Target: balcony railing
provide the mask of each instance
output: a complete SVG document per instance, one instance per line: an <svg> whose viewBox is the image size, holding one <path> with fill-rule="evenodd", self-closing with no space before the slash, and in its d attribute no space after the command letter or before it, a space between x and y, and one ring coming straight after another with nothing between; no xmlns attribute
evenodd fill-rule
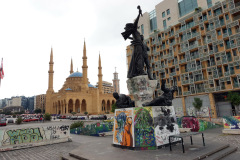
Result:
<svg viewBox="0 0 240 160"><path fill-rule="evenodd" d="M229 70L228 72L226 72L225 71L224 76L229 76L230 74Z"/></svg>
<svg viewBox="0 0 240 160"><path fill-rule="evenodd" d="M176 74L176 72L173 72L168 75L172 76L175 76Z"/></svg>
<svg viewBox="0 0 240 160"><path fill-rule="evenodd" d="M233 88L240 88L240 85L236 83L234 83L233 86Z"/></svg>
<svg viewBox="0 0 240 160"><path fill-rule="evenodd" d="M189 80L183 80L182 83L182 85L187 84L189 84Z"/></svg>
<svg viewBox="0 0 240 160"><path fill-rule="evenodd" d="M183 96L186 96L191 94L191 92L189 91L185 91L187 92L183 92Z"/></svg>

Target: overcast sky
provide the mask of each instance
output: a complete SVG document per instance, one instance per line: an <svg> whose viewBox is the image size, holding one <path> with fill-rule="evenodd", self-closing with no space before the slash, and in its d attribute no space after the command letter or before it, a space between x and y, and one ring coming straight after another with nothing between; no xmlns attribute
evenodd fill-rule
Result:
<svg viewBox="0 0 240 160"><path fill-rule="evenodd" d="M48 86L48 75L51 45L53 49L54 71L54 91L56 92L61 89L66 79L69 75L71 58L73 59L73 67L75 72L77 69L82 73L82 59L84 38L85 38L88 61L88 78L91 84L96 85L98 78L98 56L100 52L102 64L103 80L112 83L113 75L116 66L119 76L121 93L128 94L126 82L127 78L126 47L130 42L129 40L125 41L121 35L124 30L125 24L133 21L138 14L137 5L141 5L143 13L152 11L161 0L0 0L0 58L3 58L3 66L5 74L4 78L1 82L0 91L0 99L23 95L28 97L46 93Z"/></svg>

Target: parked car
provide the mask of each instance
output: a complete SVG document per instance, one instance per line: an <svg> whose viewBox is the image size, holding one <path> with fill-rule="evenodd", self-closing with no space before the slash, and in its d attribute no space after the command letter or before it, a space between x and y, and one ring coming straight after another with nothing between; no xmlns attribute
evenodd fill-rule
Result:
<svg viewBox="0 0 240 160"><path fill-rule="evenodd" d="M68 118L64 115L62 115L60 119L65 119Z"/></svg>
<svg viewBox="0 0 240 160"><path fill-rule="evenodd" d="M12 119L8 119L7 122L10 123L14 123L14 120Z"/></svg>
<svg viewBox="0 0 240 160"><path fill-rule="evenodd" d="M4 118L0 118L0 126L6 126L6 119Z"/></svg>
<svg viewBox="0 0 240 160"><path fill-rule="evenodd" d="M78 118L78 116L71 116L70 120L77 120Z"/></svg>
<svg viewBox="0 0 240 160"><path fill-rule="evenodd" d="M25 122L30 122L32 120L30 118L26 118L22 121Z"/></svg>

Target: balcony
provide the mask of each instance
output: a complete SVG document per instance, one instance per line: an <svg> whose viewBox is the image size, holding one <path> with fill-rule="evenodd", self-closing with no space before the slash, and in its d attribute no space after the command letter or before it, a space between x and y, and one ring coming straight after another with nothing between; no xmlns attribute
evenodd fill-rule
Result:
<svg viewBox="0 0 240 160"><path fill-rule="evenodd" d="M235 71L234 70L230 70L230 74L233 75L235 74Z"/></svg>
<svg viewBox="0 0 240 160"><path fill-rule="evenodd" d="M229 76L230 74L230 72L228 71L226 72L224 72L224 76Z"/></svg>
<svg viewBox="0 0 240 160"><path fill-rule="evenodd" d="M218 85L216 88L216 91L220 91L221 89L220 85L219 87Z"/></svg>
<svg viewBox="0 0 240 160"><path fill-rule="evenodd" d="M170 76L175 76L176 74L176 72L173 72L168 75Z"/></svg>
<svg viewBox="0 0 240 160"><path fill-rule="evenodd" d="M189 50L193 49L198 47L198 44L196 43L194 44L189 46Z"/></svg>
<svg viewBox="0 0 240 160"><path fill-rule="evenodd" d="M228 37L228 33L224 33L223 35L223 39L224 38Z"/></svg>
<svg viewBox="0 0 240 160"><path fill-rule="evenodd" d="M222 61L217 61L216 63L217 65L221 65L222 63Z"/></svg>
<svg viewBox="0 0 240 160"><path fill-rule="evenodd" d="M178 62L181 64L181 63L185 63L186 61L186 59L182 59Z"/></svg>
<svg viewBox="0 0 240 160"><path fill-rule="evenodd" d="M183 92L183 96L186 96L191 94L191 92L189 91L185 91L187 92Z"/></svg>
<svg viewBox="0 0 240 160"><path fill-rule="evenodd" d="M233 86L233 88L240 88L240 85L236 83L234 83Z"/></svg>
<svg viewBox="0 0 240 160"><path fill-rule="evenodd" d="M189 84L189 80L183 80L182 83L182 85Z"/></svg>
<svg viewBox="0 0 240 160"><path fill-rule="evenodd" d="M197 70L199 70L203 68L201 67L203 66L199 65L197 66Z"/></svg>

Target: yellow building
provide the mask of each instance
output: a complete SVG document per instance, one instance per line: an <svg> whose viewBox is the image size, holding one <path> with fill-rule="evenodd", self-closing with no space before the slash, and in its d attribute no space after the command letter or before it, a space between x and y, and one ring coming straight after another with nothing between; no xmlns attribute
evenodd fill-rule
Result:
<svg viewBox="0 0 240 160"><path fill-rule="evenodd" d="M102 87L104 88L102 88L105 94L106 93L113 93L114 89L113 88L112 83L106 81L102 81ZM98 81L96 86L97 88L98 86Z"/></svg>
<svg viewBox="0 0 240 160"><path fill-rule="evenodd" d="M50 60L49 65L49 78L48 89L46 93L46 113L55 114L64 114L66 115L72 112L76 112L78 114L84 114L84 112L88 112L88 114L103 114L111 111L111 106L116 102L112 94L106 93L102 90L103 81L102 80L102 74L101 59L99 54L98 80L99 87L98 88L90 84L87 77L88 71L87 59L86 52L86 46L84 41L83 55L82 59L83 59L82 73L78 72L73 72L73 64L71 60L70 69L70 75L67 77L65 82L59 92L54 92L53 87L53 63L54 65L53 58L53 51L51 50Z"/></svg>

